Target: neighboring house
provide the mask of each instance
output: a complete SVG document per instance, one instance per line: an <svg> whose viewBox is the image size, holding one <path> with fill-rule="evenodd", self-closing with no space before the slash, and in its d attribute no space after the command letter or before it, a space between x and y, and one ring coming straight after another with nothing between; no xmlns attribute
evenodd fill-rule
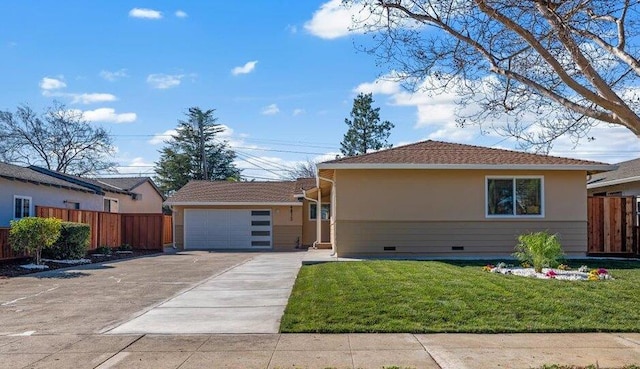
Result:
<svg viewBox="0 0 640 369"><path fill-rule="evenodd" d="M321 197L331 196L331 243L338 256L423 254L438 256L502 256L511 254L520 234L536 231L547 231L558 234L567 255L584 255L587 251L587 191L584 179L590 174L615 169L615 166L602 163L435 141L425 141L377 152L320 163L318 169Z"/></svg>
<svg viewBox="0 0 640 369"><path fill-rule="evenodd" d="M315 179L308 178L295 181L261 182L199 181L191 181L171 196L165 203L173 209L175 244L179 249L224 249L291 250L304 245L311 245L316 239L315 230L316 224L309 219L317 216L315 204L304 198L304 190L315 188ZM325 226L328 231L328 218ZM325 211L325 218L329 214Z"/></svg>
<svg viewBox="0 0 640 369"><path fill-rule="evenodd" d="M114 178L90 179L64 174L35 166L23 167L5 163L0 163L0 227L8 227L10 220L35 215L35 206L43 206L74 209L128 213L161 213L163 198L149 177L125 178Z"/></svg>
<svg viewBox="0 0 640 369"><path fill-rule="evenodd" d="M590 196L640 196L640 159L635 159L615 164L618 169L602 173L592 174L587 181L587 191Z"/></svg>
<svg viewBox="0 0 640 369"><path fill-rule="evenodd" d="M99 190L76 184L44 174L33 169L4 163L0 163L0 227L8 227L11 220L35 215L35 205L66 208L78 205L86 209L100 209L102 205L102 197Z"/></svg>

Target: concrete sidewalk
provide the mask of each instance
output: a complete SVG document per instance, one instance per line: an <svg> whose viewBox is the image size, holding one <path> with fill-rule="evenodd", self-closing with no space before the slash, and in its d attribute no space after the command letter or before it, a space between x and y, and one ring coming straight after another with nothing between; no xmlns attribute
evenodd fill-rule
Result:
<svg viewBox="0 0 640 369"><path fill-rule="evenodd" d="M291 253L278 253L260 254L248 261L204 281L193 288L149 310L140 316L109 331L110 334L204 334L227 333L278 333L281 319L303 258L306 254L300 251Z"/></svg>
<svg viewBox="0 0 640 369"><path fill-rule="evenodd" d="M272 334L222 335L48 335L20 337L12 336L0 336L0 368L101 368L151 368L156 369L225 368L299 368L359 368L364 369L385 367L451 369L538 368L545 364L579 365L583 366L598 363L599 368L619 368L625 365L640 364L640 333L622 334L585 333L581 334L506 334L484 335L461 334Z"/></svg>

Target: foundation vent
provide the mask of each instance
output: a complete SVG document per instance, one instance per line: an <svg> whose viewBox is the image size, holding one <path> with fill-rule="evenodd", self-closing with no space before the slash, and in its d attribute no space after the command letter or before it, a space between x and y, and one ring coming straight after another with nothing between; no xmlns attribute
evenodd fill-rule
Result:
<svg viewBox="0 0 640 369"><path fill-rule="evenodd" d="M452 251L463 251L464 249L464 247L462 246L452 246Z"/></svg>
<svg viewBox="0 0 640 369"><path fill-rule="evenodd" d="M396 247L394 246L386 246L388 247L384 247L384 251L395 251L396 249Z"/></svg>

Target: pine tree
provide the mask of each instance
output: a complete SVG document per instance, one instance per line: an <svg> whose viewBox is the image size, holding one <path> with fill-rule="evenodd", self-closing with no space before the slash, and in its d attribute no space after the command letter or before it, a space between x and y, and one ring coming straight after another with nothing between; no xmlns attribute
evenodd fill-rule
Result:
<svg viewBox="0 0 640 369"><path fill-rule="evenodd" d="M367 94L360 93L354 100L353 107L350 115L352 120L346 118L345 122L349 128L345 134L341 146L341 150L342 154L349 156L364 154L368 152L391 147L387 140L390 134L390 130L394 127L394 124L388 121L380 122L379 112L380 108L372 108L373 99L371 93Z"/></svg>
<svg viewBox="0 0 640 369"><path fill-rule="evenodd" d="M160 150L160 158L155 167L156 175L156 182L161 190L166 194L173 192L184 186L190 180L240 180L240 171L233 162L236 155L228 146L226 142L217 140L216 135L222 132L224 128L216 123L217 119L213 117L214 109L203 111L197 107L189 108L186 120L178 122L177 133L168 141L166 146Z"/></svg>

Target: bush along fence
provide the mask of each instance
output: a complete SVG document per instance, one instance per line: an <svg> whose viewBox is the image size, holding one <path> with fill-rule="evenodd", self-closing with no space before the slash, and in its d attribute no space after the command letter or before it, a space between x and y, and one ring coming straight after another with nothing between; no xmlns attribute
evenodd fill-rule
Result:
<svg viewBox="0 0 640 369"><path fill-rule="evenodd" d="M166 221L167 216L155 213L151 214L115 213L36 206L36 217L57 218L67 222L74 222L88 224L91 230L88 250L94 250L101 246L107 246L114 249L126 243L136 250L163 250L164 245L172 242L172 224ZM8 241L10 228L0 228L0 260L25 257L25 253L14 251Z"/></svg>

